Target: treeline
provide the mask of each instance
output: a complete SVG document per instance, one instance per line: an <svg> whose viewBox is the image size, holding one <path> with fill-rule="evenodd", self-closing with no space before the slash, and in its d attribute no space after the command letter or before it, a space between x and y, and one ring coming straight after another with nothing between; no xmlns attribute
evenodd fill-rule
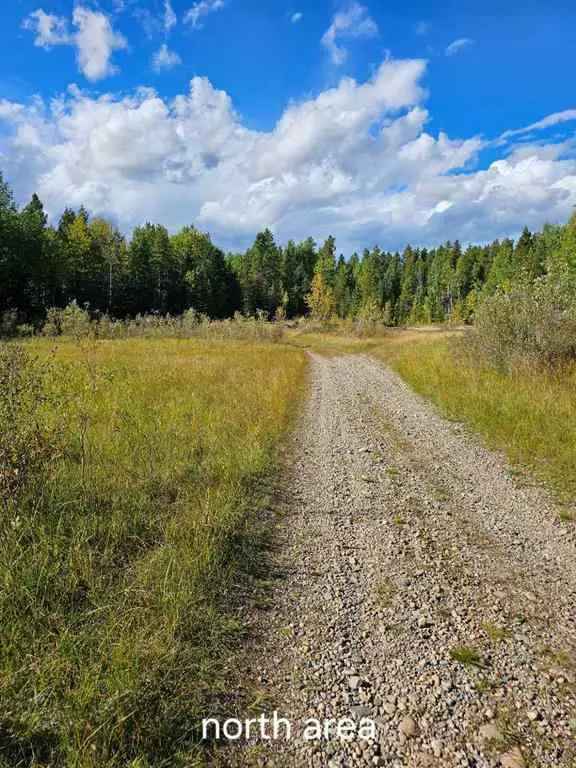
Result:
<svg viewBox="0 0 576 768"><path fill-rule="evenodd" d="M259 233L247 252L224 254L207 235L190 226L171 236L165 227L148 223L134 230L129 241L107 220L90 217L85 209L66 209L56 227L49 226L41 201L35 194L29 204L18 210L10 190L0 174L0 316L5 324L42 323L49 308L66 306L74 301L91 312L120 318L152 313L178 315L190 308L214 318L230 317L238 311L251 316L260 310L270 317L293 317L310 313L321 319L333 316L380 320L391 325L422 322L470 321L480 300L522 279L531 281L558 268L576 271L576 216L565 226L546 225L538 234L525 229L517 242L506 238L487 245L462 247L457 240L432 249L408 247L401 253L384 252L377 246L347 260L337 255L335 239L330 236L319 248L312 238L280 247L269 230Z"/></svg>

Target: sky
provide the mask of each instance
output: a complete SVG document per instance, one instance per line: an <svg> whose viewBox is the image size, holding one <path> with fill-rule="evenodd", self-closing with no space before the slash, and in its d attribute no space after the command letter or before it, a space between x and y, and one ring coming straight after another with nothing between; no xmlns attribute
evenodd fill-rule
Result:
<svg viewBox="0 0 576 768"><path fill-rule="evenodd" d="M259 230L270 226L280 242L333 235L344 254L377 244L386 249L401 249L407 243L431 246L443 241L483 242L567 220L576 205L576 98L573 61L576 48L576 4L570 0L399 1L253 0L9 0L0 11L0 170L22 204L36 191L54 222L66 206L84 206L94 215L108 217L125 232L147 221L165 224L171 232L192 223L227 250L246 248Z"/></svg>

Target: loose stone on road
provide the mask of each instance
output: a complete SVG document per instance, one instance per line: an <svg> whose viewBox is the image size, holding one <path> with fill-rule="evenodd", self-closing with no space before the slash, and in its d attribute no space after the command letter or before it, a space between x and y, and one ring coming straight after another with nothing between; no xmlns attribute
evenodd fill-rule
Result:
<svg viewBox="0 0 576 768"><path fill-rule="evenodd" d="M259 634L253 653L266 694L282 716L289 718L296 728L307 719L373 718L377 734L371 741L303 741L296 732L291 740L232 747L227 753L233 765L342 767L355 766L529 767L572 768L576 765L576 686L574 662L576 634L576 545L560 522L551 497L541 488L520 486L501 457L485 449L476 438L441 417L384 366L364 356L324 357L311 355L311 394L295 440L295 462L282 486L283 512L277 536L277 566L287 574L274 588L273 607L254 619Z"/></svg>

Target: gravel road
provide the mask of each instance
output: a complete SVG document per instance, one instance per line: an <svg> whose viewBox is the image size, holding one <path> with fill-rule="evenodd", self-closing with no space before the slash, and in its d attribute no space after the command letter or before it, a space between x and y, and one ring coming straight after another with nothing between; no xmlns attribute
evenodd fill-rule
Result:
<svg viewBox="0 0 576 768"><path fill-rule="evenodd" d="M272 608L258 610L252 620L259 639L252 651L253 673L266 700L295 726L291 740L233 746L229 764L279 766L382 766L576 767L576 547L573 524L560 522L558 510L545 490L517 479L501 456L487 450L459 425L443 419L386 367L364 356L323 357L311 355L311 395L295 440L294 461L285 483L275 565L286 574L273 589ZM302 740L302 724L309 718L373 718L377 733L373 740Z"/></svg>

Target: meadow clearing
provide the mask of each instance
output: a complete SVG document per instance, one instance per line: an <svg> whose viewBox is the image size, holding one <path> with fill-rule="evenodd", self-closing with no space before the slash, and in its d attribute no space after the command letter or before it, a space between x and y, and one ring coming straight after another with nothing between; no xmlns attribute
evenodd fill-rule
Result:
<svg viewBox="0 0 576 768"><path fill-rule="evenodd" d="M242 627L229 611L231 585L249 571L259 545L255 517L266 500L265 478L274 464L279 439L290 423L304 388L305 355L299 350L271 344L142 339L116 342L38 340L25 345L24 357L10 344L2 348L3 461L16 445L12 466L23 482L4 483L0 553L0 619L4 638L0 647L0 765L101 766L190 765L196 759L192 744L202 708L226 686L226 648L236 642Z"/></svg>
<svg viewBox="0 0 576 768"><path fill-rule="evenodd" d="M360 353L388 364L451 419L461 420L480 433L490 446L505 451L516 466L549 482L568 499L573 498L576 473L576 372L501 374L467 354L462 331L391 330L362 338L335 327L325 330L289 329L275 341L153 338L110 340L43 338L2 346L2 536L0 546L0 619L4 633L0 653L0 766L189 766L203 763L197 734L202 713L223 706L232 674L228 660L241 644L245 627L233 609L234 591L259 565L265 532L258 523L258 513L268 501L279 452L307 394L307 351L330 356ZM569 525L573 514L566 508L564 522Z"/></svg>

